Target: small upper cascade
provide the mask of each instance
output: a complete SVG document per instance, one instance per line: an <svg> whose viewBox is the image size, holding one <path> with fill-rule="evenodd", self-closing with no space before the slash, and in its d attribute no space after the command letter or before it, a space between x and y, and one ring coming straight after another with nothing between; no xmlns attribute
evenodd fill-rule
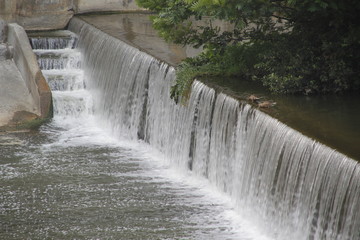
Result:
<svg viewBox="0 0 360 240"><path fill-rule="evenodd" d="M37 56L38 61L39 65L42 70L67 69L81 69L81 54L75 48L77 41L77 36L73 33L69 31L53 31L55 32L35 33L29 33L30 38L29 39L32 47Z"/></svg>
<svg viewBox="0 0 360 240"><path fill-rule="evenodd" d="M75 48L77 42L77 38L75 34L69 31L65 30L61 31L52 32L50 35L49 32L41 33L36 32L30 33L29 34L30 39L30 43L33 49L36 50L41 50L39 49L45 50L66 49L66 48L71 49Z"/></svg>

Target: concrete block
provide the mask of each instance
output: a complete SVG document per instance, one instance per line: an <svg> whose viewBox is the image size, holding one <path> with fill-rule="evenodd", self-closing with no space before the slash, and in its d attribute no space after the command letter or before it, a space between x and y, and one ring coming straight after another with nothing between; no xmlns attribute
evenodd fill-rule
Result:
<svg viewBox="0 0 360 240"><path fill-rule="evenodd" d="M37 107L30 92L25 83L20 72L15 64L12 60L6 60L4 61L0 61L0 123L0 127L8 124L12 117L15 112L20 111L25 111L35 113L37 113Z"/></svg>
<svg viewBox="0 0 360 240"><path fill-rule="evenodd" d="M8 37L8 41L14 48L14 55L13 59L23 78L28 89L32 96L34 100L37 111L35 114L39 115L43 118L47 118L51 112L51 101L52 101L50 89L46 82L44 77L41 72L35 55L32 50L26 33L22 27L17 24L8 24L9 30Z"/></svg>

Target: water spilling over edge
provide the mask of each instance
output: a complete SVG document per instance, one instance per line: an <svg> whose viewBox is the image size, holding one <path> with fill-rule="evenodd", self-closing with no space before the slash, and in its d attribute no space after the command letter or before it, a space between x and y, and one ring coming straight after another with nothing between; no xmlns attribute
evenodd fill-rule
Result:
<svg viewBox="0 0 360 240"><path fill-rule="evenodd" d="M355 239L359 237L360 221L360 178L360 168L358 163L335 151L306 137L274 119L223 94L218 94L199 82L195 82L188 106L176 105L169 97L169 90L174 81L174 69L137 50L77 19L72 19L69 29L79 34L79 46L84 56L84 68L89 80L87 84L95 97L95 113L106 122L105 126L115 136L125 136L130 139L141 139L165 154L172 163L182 169L189 169L206 178L236 202L239 213L250 218L278 239Z"/></svg>

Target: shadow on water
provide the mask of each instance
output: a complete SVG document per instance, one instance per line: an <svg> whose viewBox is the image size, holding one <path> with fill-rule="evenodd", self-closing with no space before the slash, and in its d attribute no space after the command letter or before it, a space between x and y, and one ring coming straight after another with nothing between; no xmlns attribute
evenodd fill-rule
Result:
<svg viewBox="0 0 360 240"><path fill-rule="evenodd" d="M299 95L276 95L272 94L259 84L249 81L245 81L234 78L220 79L214 78L205 82L209 85L238 99L245 100L253 94L261 98L261 100L269 100L277 103L274 107L267 109L260 109L265 112L291 127L306 135L351 157L358 161L360 160L360 104L360 95L356 93L340 95L313 95L309 96ZM258 105L253 104L255 108Z"/></svg>

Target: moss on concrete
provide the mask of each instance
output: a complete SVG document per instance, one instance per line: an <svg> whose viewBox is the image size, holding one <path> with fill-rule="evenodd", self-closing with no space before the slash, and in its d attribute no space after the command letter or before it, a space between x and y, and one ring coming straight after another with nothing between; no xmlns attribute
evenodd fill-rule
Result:
<svg viewBox="0 0 360 240"><path fill-rule="evenodd" d="M42 118L39 116L33 113L25 111L17 111L7 125L3 126L0 127L0 132L16 131L23 130L34 130L38 129L41 125L48 121L49 121L50 117L48 118Z"/></svg>

